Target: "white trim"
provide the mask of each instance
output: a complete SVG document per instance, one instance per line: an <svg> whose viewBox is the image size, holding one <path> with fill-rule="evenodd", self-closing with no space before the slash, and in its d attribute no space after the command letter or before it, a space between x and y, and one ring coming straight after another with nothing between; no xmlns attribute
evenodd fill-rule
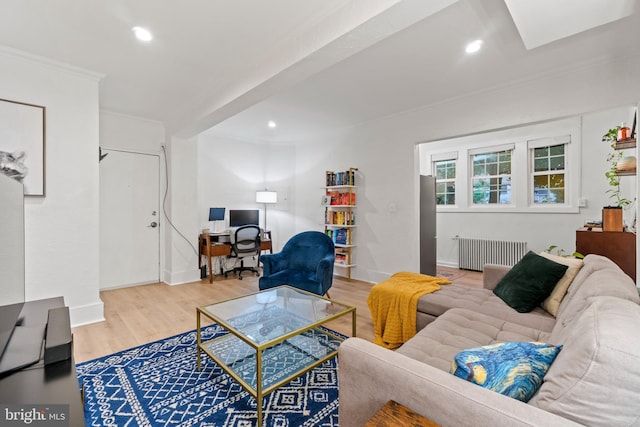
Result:
<svg viewBox="0 0 640 427"><path fill-rule="evenodd" d="M437 205L437 212L512 213L579 213L578 198L581 193L580 185L581 169L581 116L555 121L486 133L432 142L422 145L422 165L429 164L432 171L433 159L452 154L452 147L457 148L456 173L456 205ZM512 148L512 169L511 174L512 196L511 204L497 204L485 205L473 204L471 183L472 175L471 155L508 150ZM565 204L533 205L530 193L530 146L558 145L565 142L565 172L567 181L565 185Z"/></svg>
<svg viewBox="0 0 640 427"><path fill-rule="evenodd" d="M506 151L511 151L515 149L515 143L509 143L507 144L496 145L490 146L485 146L472 149L468 150L468 156L497 152Z"/></svg>
<svg viewBox="0 0 640 427"><path fill-rule="evenodd" d="M458 158L458 153L456 150L455 152L441 153L437 153L432 155L431 157L431 161L432 163L440 161L453 160L457 160Z"/></svg>
<svg viewBox="0 0 640 427"><path fill-rule="evenodd" d="M563 136L552 137L548 137L536 139L528 140L527 143L527 148L530 149L539 148L547 146L553 146L558 145L567 144L571 143L571 135L561 135Z"/></svg>

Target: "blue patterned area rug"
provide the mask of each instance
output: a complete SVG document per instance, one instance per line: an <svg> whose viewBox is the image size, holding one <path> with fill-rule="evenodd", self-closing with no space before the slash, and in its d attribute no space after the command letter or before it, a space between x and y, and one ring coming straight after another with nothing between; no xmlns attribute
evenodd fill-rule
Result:
<svg viewBox="0 0 640 427"><path fill-rule="evenodd" d="M196 369L196 330L76 365L79 381L84 388L86 426L198 426L243 427L255 426L257 422L256 400L209 358L203 352L201 372ZM273 427L319 426L324 427L338 426L338 395L337 362L336 357L274 391L263 398L263 425ZM203 341L225 333L217 324L203 328Z"/></svg>

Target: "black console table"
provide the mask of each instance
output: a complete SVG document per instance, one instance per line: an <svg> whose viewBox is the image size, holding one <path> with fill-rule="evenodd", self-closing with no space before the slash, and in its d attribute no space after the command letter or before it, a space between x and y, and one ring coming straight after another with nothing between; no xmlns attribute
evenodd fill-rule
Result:
<svg viewBox="0 0 640 427"><path fill-rule="evenodd" d="M70 359L49 364L45 366L43 358L35 364L4 376L0 378L0 404L51 405L68 405L68 427L85 426L84 407L77 378L74 360L72 356ZM21 314L21 324L25 326L46 324L49 310L64 306L64 301L62 297L25 302Z"/></svg>

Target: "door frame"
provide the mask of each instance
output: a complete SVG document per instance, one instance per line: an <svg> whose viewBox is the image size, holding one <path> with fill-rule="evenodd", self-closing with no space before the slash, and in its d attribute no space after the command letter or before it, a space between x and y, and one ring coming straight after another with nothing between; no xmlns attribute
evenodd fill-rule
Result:
<svg viewBox="0 0 640 427"><path fill-rule="evenodd" d="M162 161L162 153L158 153L136 150L104 146L100 146L101 154L105 154L101 151L111 151L137 155L148 156L157 158L158 164L157 170L158 170L157 180L158 186L157 185L158 191L157 197L158 203L157 220L159 229L158 246L157 250L158 252L157 277L158 282L163 282L162 274L163 258L162 243L164 240L164 231L163 222L161 221L162 213ZM137 285L129 285L133 287Z"/></svg>

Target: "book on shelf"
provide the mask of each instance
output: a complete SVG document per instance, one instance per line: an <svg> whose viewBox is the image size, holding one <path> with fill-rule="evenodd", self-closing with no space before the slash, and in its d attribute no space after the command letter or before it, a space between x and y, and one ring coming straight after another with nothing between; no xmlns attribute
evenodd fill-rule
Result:
<svg viewBox="0 0 640 427"><path fill-rule="evenodd" d="M355 186L355 172L358 168L350 168L349 170L345 171L336 172L332 171L326 171L326 187L335 186Z"/></svg>
<svg viewBox="0 0 640 427"><path fill-rule="evenodd" d="M343 226L350 225L355 225L355 216L354 212L338 211L333 211L325 210L325 225L338 225Z"/></svg>
<svg viewBox="0 0 640 427"><path fill-rule="evenodd" d="M347 229L327 229L325 233L332 240L334 244L338 244L347 245L351 244L351 230Z"/></svg>
<svg viewBox="0 0 640 427"><path fill-rule="evenodd" d="M340 264L347 264L348 262L348 253L344 252L336 251L335 256L335 263Z"/></svg>
<svg viewBox="0 0 640 427"><path fill-rule="evenodd" d="M330 197L330 201L329 205L334 206L338 205L347 206L355 206L356 202L356 197L355 193L347 192L327 191L327 196Z"/></svg>

